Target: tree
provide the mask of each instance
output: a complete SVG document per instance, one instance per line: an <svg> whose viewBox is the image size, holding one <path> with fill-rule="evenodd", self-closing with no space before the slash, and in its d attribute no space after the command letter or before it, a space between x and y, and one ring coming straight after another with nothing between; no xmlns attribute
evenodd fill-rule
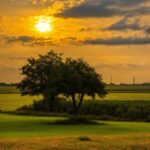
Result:
<svg viewBox="0 0 150 150"><path fill-rule="evenodd" d="M22 80L18 86L18 88L22 91L22 95L43 95L46 108L49 110L49 106L53 107L53 103L54 104L56 99L55 99L59 94L63 95L67 97L71 97L73 109L74 114L77 114L82 104L85 94L94 98L96 94L101 97L104 97L106 94L105 88L105 84L103 83L101 75L98 74L93 67L90 67L84 60L80 59L74 59L68 58L64 60L63 59L61 54L58 54L53 51L51 51L45 55L39 55L38 59L32 58L28 59L28 64L27 64L21 68L22 72L22 75L24 75L24 79Z"/></svg>
<svg viewBox="0 0 150 150"><path fill-rule="evenodd" d="M21 91L23 96L24 95L32 95L30 96L37 95L43 95L43 97L46 109L49 110L49 100L54 101L55 97L59 94L59 87L58 85L62 83L61 69L62 64L62 55L60 54L55 53L54 51L51 51L45 55L39 55L39 57L37 59L33 58L29 58L27 64L21 68L22 73L21 73L24 77L24 79L19 83L18 87Z"/></svg>
<svg viewBox="0 0 150 150"><path fill-rule="evenodd" d="M73 106L73 110L74 114L78 114L78 112L81 106L85 95L91 96L94 99L96 95L96 93L99 97L103 97L107 94L105 90L105 84L103 83L101 75L98 74L93 67L90 67L83 59L79 59L75 60L70 58L67 58L65 62L64 69L63 68L64 73L63 76L64 82L63 80L64 85L62 89L62 93L67 97L71 97Z"/></svg>

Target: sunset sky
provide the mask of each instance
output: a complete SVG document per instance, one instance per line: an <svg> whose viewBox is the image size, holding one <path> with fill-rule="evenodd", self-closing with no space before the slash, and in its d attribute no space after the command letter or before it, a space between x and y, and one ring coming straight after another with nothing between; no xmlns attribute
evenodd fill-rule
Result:
<svg viewBox="0 0 150 150"><path fill-rule="evenodd" d="M110 78L112 75L114 83L131 83L134 76L136 77L136 82L140 83L145 82L150 82L150 0L0 0L0 82L19 82L21 79L19 68L26 63L27 57L36 57L40 54L44 54L48 51L52 49L58 52L64 53L64 57L70 57L77 58L82 57L91 65L95 67L97 71L102 75L105 82L110 82Z"/></svg>

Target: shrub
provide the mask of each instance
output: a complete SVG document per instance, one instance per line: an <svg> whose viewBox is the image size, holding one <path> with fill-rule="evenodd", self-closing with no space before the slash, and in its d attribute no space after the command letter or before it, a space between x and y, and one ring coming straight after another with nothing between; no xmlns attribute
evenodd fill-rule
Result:
<svg viewBox="0 0 150 150"><path fill-rule="evenodd" d="M115 112L115 115L118 117L123 117L124 115L124 113L121 107L118 107Z"/></svg>
<svg viewBox="0 0 150 150"><path fill-rule="evenodd" d="M126 101L118 101L120 100L114 101L102 101L94 100L96 101L90 100L86 100L88 101L84 101L83 106L82 104L81 108L79 112L79 115L86 116L92 116L96 118L99 118L103 120L116 120L114 119L121 120L147 120L147 119L150 115L150 101L130 101L132 100ZM72 113L72 104L70 100L67 100L63 98L57 98L55 105L51 105L54 106L49 108L52 108L48 111L52 113L63 114L65 113L70 114ZM43 112L47 109L45 109L43 101L34 101L34 103L32 105L28 106L24 106L18 110L28 111L32 110L33 111L41 111Z"/></svg>
<svg viewBox="0 0 150 150"><path fill-rule="evenodd" d="M129 108L127 113L126 116L127 118L132 120L136 120L140 118L140 110L136 108L132 107L130 108Z"/></svg>
<svg viewBox="0 0 150 150"><path fill-rule="evenodd" d="M88 119L87 117L77 116L76 117L72 117L68 119L60 120L53 122L51 123L54 124L69 125L86 124L84 125L89 124L98 124L96 121Z"/></svg>
<svg viewBox="0 0 150 150"><path fill-rule="evenodd" d="M77 138L80 140L78 141L91 141L91 139L89 137L85 136Z"/></svg>
<svg viewBox="0 0 150 150"><path fill-rule="evenodd" d="M147 122L150 122L150 117L149 115L146 119Z"/></svg>

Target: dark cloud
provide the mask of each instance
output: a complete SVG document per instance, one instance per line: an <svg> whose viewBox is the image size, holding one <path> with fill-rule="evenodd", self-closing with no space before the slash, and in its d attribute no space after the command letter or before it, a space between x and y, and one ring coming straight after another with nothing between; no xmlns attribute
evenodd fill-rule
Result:
<svg viewBox="0 0 150 150"><path fill-rule="evenodd" d="M110 8L102 4L96 5L91 5L83 4L79 6L78 6L68 9L67 9L62 12L58 14L56 14L57 17L61 17L68 18L72 17L73 18L78 18L93 17L109 17L117 15L115 14L121 15L123 13L122 10L119 10L115 8Z"/></svg>
<svg viewBox="0 0 150 150"><path fill-rule="evenodd" d="M149 1L150 0L114 0L116 3L116 4L124 6L125 5L126 6L130 6L128 7L133 6L134 6L142 4ZM113 0L109 0L112 1L113 1Z"/></svg>
<svg viewBox="0 0 150 150"><path fill-rule="evenodd" d="M60 38L59 40L55 41L53 40L55 39L49 38L39 38L28 36L12 36L0 35L0 41L7 44L19 44L25 46L30 46L34 47L37 46L52 45L56 45L68 43L74 45L78 43L79 43L76 37L72 37Z"/></svg>
<svg viewBox="0 0 150 150"><path fill-rule="evenodd" d="M150 27L146 29L145 32L146 34L150 34Z"/></svg>
<svg viewBox="0 0 150 150"><path fill-rule="evenodd" d="M7 44L7 43L10 44L16 43L19 44L26 46L41 46L50 44L52 45L54 44L51 38L39 38L28 36L9 36L1 35L0 38L4 42Z"/></svg>
<svg viewBox="0 0 150 150"><path fill-rule="evenodd" d="M12 37L3 36L3 41L7 44L14 44L14 43L23 45L24 46L32 46L32 47L36 46L53 45L65 44L65 43L73 45L80 45L84 44L95 45L143 45L150 44L150 38L144 37L143 38L137 37L130 37L126 38L120 37L114 37L107 39L99 39L101 38L93 39L88 39L81 41L74 37L69 37L58 40L57 42L53 41L53 39L49 38L39 38L24 36L16 37L12 36Z"/></svg>
<svg viewBox="0 0 150 150"><path fill-rule="evenodd" d="M131 30L141 30L142 28L138 23L138 21L137 20L133 22L132 23L128 21L129 20L125 18L121 20L107 28L105 29L108 30L115 30L122 31L130 29Z"/></svg>
<svg viewBox="0 0 150 150"><path fill-rule="evenodd" d="M7 42L11 43L16 42L29 43L35 40L35 38L33 37L27 36L23 36L15 37L17 36L12 36L10 37L6 37L4 38L8 41Z"/></svg>
<svg viewBox="0 0 150 150"><path fill-rule="evenodd" d="M116 38L104 39L88 39L84 41L83 40L83 44L99 45L141 45L150 44L150 38L145 38L147 37L143 38L137 38L139 37L135 38L137 37L133 38L131 37L127 38L119 37L114 37Z"/></svg>
<svg viewBox="0 0 150 150"><path fill-rule="evenodd" d="M82 28L78 31L82 32L87 31L93 31L93 28L85 27L86 28Z"/></svg>
<svg viewBox="0 0 150 150"><path fill-rule="evenodd" d="M91 1L86 1L80 5L67 9L66 9L60 13L56 14L56 16L67 18L71 18L70 17L74 18L78 18L95 17L107 17L118 16L138 14L145 14L150 13L149 7L144 6L140 6L140 4L142 4L150 0L100 0L102 1L94 0L89 0Z"/></svg>

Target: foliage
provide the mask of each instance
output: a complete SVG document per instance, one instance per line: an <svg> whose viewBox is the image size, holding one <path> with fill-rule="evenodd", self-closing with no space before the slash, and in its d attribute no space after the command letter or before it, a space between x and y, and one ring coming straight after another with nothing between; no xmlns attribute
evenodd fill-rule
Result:
<svg viewBox="0 0 150 150"><path fill-rule="evenodd" d="M64 66L63 73L64 80L63 83L64 85L62 89L62 93L67 97L71 97L72 100L74 113L77 114L82 103L85 95L87 95L93 98L95 98L96 93L99 97L103 97L106 95L105 86L100 75L96 73L95 69L89 66L86 62L81 59L76 60L69 58L67 58Z"/></svg>
<svg viewBox="0 0 150 150"><path fill-rule="evenodd" d="M91 116L91 118L94 118L104 120L120 120L143 121L147 121L149 116L150 116L150 101L118 101L102 101L94 100L96 101L90 100L86 100L88 101L84 101L82 106L80 110L79 111L79 115L87 116ZM59 103L54 107L52 112L58 113L61 114L66 113L71 114L72 112L72 105L71 101L60 100ZM32 105L32 110L30 106L29 105L29 109L25 109L23 108L19 110L26 111L30 110L32 111L43 111L41 108L41 101L38 102L40 103L36 102L36 105L38 106ZM36 108L40 108L41 109L38 109Z"/></svg>
<svg viewBox="0 0 150 150"><path fill-rule="evenodd" d="M71 97L73 106L73 110L74 114L77 114L82 104L85 94L94 98L96 93L99 97L103 97L106 95L105 86L105 85L102 80L102 77L97 73L96 72L94 68L89 66L86 62L81 59L77 59L67 58L64 62L61 54L58 54L53 51L49 51L46 55L39 55L39 58L35 59L36 58L29 58L28 60L28 64L22 67L21 71L23 76L24 74L24 78L17 87L22 91L22 95L43 95L44 99L44 102L46 110L54 109L52 108L56 103L57 105L56 99L60 93L67 97Z"/></svg>
<svg viewBox="0 0 150 150"><path fill-rule="evenodd" d="M95 135L100 136L105 135L103 136L113 135L111 136L118 135L116 136L121 135L129 137L130 134L135 135L142 134L142 135L146 134L150 134L150 127L149 123L137 122L124 122L104 121L98 121L100 124L103 123L103 125L58 125L50 124L48 123L63 119L65 118L59 117L52 117L46 116L48 117L26 116L11 115L5 114L0 114L0 138L4 137L7 138L21 138L38 137L51 137L70 136L68 137L75 136L97 136Z"/></svg>

